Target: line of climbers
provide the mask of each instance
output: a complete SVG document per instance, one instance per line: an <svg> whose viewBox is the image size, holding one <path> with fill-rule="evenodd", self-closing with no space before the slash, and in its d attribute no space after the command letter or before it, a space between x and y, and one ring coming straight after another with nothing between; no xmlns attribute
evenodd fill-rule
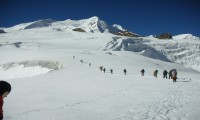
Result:
<svg viewBox="0 0 200 120"><path fill-rule="evenodd" d="M86 62L84 62L81 58L80 61L81 63L86 63L87 64ZM91 67L91 63L88 63L89 67L90 65ZM75 59L75 56L73 56L73 59Z"/></svg>
<svg viewBox="0 0 200 120"><path fill-rule="evenodd" d="M175 69L173 69L169 71L169 74L167 70L164 70L163 73L163 78L167 79L167 73L169 75L168 79L173 79L173 82L176 82L177 76L177 70ZM154 74L155 77L157 77L158 71L159 70L155 70L153 74Z"/></svg>
<svg viewBox="0 0 200 120"><path fill-rule="evenodd" d="M173 82L176 82L177 76L177 70L175 69L173 69L169 71L169 74L166 69L165 71L164 69L163 74L163 78L166 79L167 79L167 75L169 75L168 79L169 77L169 79L173 79ZM103 66L100 66L99 68L101 72L102 70L105 74L106 70ZM158 73L158 70L156 70L153 72L153 76L156 77L157 77ZM145 70L143 69L139 72L141 72L141 76L144 76ZM127 70L125 68L123 71L125 75L127 74ZM110 73L113 74L113 69L110 69Z"/></svg>
<svg viewBox="0 0 200 120"><path fill-rule="evenodd" d="M172 69L172 71L171 69L168 73L167 70L164 70L163 73L163 78L165 79L166 78L167 80L167 73L169 75L168 79L173 79L173 82L176 82L177 78L177 70L176 69ZM102 70L105 74L106 70L103 66L100 66L99 68L101 72ZM153 76L156 77L157 77L158 71L159 70L155 70L153 73ZM141 76L144 76L145 70L143 69L139 72L141 72ZM126 76L127 73L127 70L125 69L124 68L123 72ZM110 69L110 73L113 74L113 69ZM81 58L80 62L83 63L83 61ZM75 59L75 56L73 56L73 59ZM89 66L91 66L91 63L89 63Z"/></svg>
<svg viewBox="0 0 200 120"><path fill-rule="evenodd" d="M175 69L173 69L169 71L169 74L166 69L165 71L164 69L163 74L163 78L165 79L166 78L167 79L167 74L170 76L168 77L169 79L173 79L173 82L176 82L177 76L177 70ZM153 73L154 77L157 77L158 71L159 70L155 70ZM141 76L145 76L144 75L145 70L143 69L139 72L141 72Z"/></svg>

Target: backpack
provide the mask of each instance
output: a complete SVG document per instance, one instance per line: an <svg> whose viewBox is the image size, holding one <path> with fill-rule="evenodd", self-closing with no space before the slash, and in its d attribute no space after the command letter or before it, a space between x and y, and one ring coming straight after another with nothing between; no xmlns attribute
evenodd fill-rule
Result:
<svg viewBox="0 0 200 120"><path fill-rule="evenodd" d="M172 76L177 76L177 72L175 68L172 72Z"/></svg>

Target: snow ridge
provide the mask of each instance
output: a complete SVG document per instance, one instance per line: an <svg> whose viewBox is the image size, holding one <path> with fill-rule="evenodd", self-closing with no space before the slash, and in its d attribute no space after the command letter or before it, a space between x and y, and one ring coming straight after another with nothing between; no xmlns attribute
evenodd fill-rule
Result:
<svg viewBox="0 0 200 120"><path fill-rule="evenodd" d="M192 35L193 34L182 34L174 36L173 35L173 39L178 40L184 39L191 40L200 40L200 38Z"/></svg>
<svg viewBox="0 0 200 120"><path fill-rule="evenodd" d="M51 19L47 19L43 20L39 20L25 27L24 29L29 29L36 28L47 27L51 25L51 23L55 22L55 20Z"/></svg>
<svg viewBox="0 0 200 120"><path fill-rule="evenodd" d="M142 55L150 58L157 59L168 62L171 62L171 60L170 60L164 55L158 51L153 47L146 45L145 43L149 41L145 40L141 39L143 38L125 38L113 37L113 40L109 42L105 48L105 50L122 51L129 51L136 52Z"/></svg>

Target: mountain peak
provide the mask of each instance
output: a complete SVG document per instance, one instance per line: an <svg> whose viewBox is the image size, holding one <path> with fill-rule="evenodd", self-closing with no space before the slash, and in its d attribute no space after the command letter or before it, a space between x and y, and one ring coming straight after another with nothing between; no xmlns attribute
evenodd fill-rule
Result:
<svg viewBox="0 0 200 120"><path fill-rule="evenodd" d="M87 19L95 20L99 20L99 17L95 16L89 18Z"/></svg>
<svg viewBox="0 0 200 120"><path fill-rule="evenodd" d="M117 24L113 24L112 26L119 29L119 30L124 31L128 31L122 27L122 26Z"/></svg>

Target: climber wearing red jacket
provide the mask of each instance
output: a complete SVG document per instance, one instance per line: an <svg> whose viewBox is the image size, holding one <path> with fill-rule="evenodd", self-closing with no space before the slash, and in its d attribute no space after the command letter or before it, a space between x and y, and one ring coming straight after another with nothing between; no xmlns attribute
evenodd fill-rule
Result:
<svg viewBox="0 0 200 120"><path fill-rule="evenodd" d="M7 98L8 93L9 94L11 90L11 86L8 82L4 81L0 81L0 120L3 120L3 100L6 96Z"/></svg>

